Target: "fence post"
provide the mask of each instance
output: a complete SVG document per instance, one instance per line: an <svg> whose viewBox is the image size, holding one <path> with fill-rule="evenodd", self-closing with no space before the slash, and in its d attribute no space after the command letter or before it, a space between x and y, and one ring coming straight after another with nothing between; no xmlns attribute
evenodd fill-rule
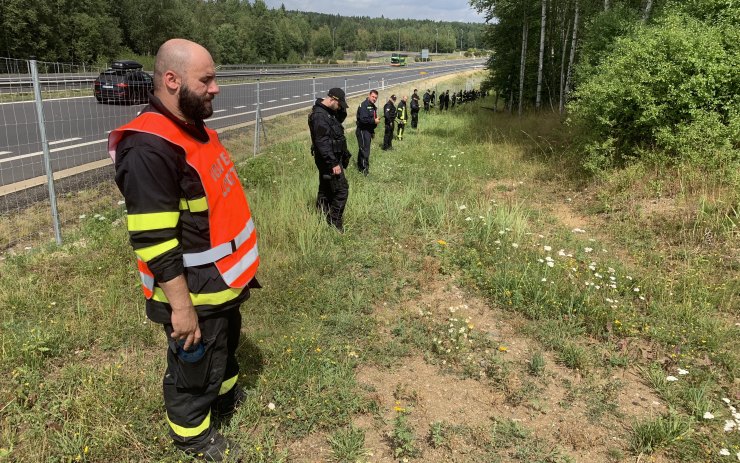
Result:
<svg viewBox="0 0 740 463"><path fill-rule="evenodd" d="M61 245L62 241L58 211L54 185L53 173L50 158L50 154L49 145L45 129L44 117L37 66L37 61L33 55L29 62L32 76L34 95L38 124L42 147L44 167L46 171L53 226L55 234L56 244Z"/></svg>
<svg viewBox="0 0 740 463"><path fill-rule="evenodd" d="M312 85L313 99L315 102L316 98L316 84L315 77L312 77Z"/></svg>
<svg viewBox="0 0 740 463"><path fill-rule="evenodd" d="M368 81L368 91L372 90L371 83L371 79L369 76Z"/></svg>
<svg viewBox="0 0 740 463"><path fill-rule="evenodd" d="M254 132L254 147L253 156L257 157L256 156L259 149L259 138L260 120L261 116L260 111L260 79L257 80L256 99L256 106Z"/></svg>
<svg viewBox="0 0 740 463"><path fill-rule="evenodd" d="M344 81L344 90L346 96L347 93L347 78L345 78Z"/></svg>

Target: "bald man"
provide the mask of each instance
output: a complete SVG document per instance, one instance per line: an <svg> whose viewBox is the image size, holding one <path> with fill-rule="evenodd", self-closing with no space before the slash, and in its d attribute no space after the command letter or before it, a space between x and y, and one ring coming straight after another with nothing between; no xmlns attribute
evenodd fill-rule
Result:
<svg viewBox="0 0 740 463"><path fill-rule="evenodd" d="M134 120L112 132L109 138L109 152L115 163L115 180L125 199L128 215L128 228L146 301L146 312L149 319L163 326L167 342L167 367L163 382L163 393L170 433L177 448L209 461L222 461L229 453L233 458L238 448L216 430L217 423L229 418L245 394L237 382L239 367L235 354L241 330L240 306L259 285L255 277L259 261L255 230L248 203L233 163L214 131L205 126L203 120L213 115L212 101L219 92L213 61L209 52L198 44L182 39L172 39L161 45L156 58L153 89L148 106Z"/></svg>

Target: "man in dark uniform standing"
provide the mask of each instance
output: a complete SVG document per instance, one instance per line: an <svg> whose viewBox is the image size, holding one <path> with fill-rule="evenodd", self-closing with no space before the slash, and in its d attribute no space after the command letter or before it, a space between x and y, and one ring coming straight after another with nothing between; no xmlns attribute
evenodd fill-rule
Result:
<svg viewBox="0 0 740 463"><path fill-rule="evenodd" d="M359 149L357 162L358 170L362 173L367 176L369 172L369 160L371 143L375 129L380 120L377 114L377 108L375 104L378 97L378 90L371 90L367 98L358 106L356 117L356 135Z"/></svg>
<svg viewBox="0 0 740 463"><path fill-rule="evenodd" d="M419 100L420 99L417 92L417 89L414 89L410 104L411 122L411 127L416 129L418 124L418 114L420 109Z"/></svg>
<svg viewBox="0 0 740 463"><path fill-rule="evenodd" d="M384 107L384 116L385 128L383 144L382 150L392 150L392 144L394 128L396 116L396 108L395 106L396 96L392 94Z"/></svg>
<svg viewBox="0 0 740 463"><path fill-rule="evenodd" d="M343 232L343 214L348 196L349 188L344 169L348 166L351 155L348 151L342 123L347 117L346 111L347 105L344 91L339 88L331 88L325 98L316 100L308 121L312 144L311 151L319 173L319 186L316 204L317 209L325 215L328 223L336 227L338 231Z"/></svg>
<svg viewBox="0 0 740 463"><path fill-rule="evenodd" d="M423 100L424 110L428 111L430 107L430 100L432 99L429 88L428 88L423 96Z"/></svg>

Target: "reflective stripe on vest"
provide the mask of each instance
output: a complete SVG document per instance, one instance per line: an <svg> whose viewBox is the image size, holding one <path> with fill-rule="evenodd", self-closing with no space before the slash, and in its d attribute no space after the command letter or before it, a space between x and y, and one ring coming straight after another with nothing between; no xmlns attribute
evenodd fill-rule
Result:
<svg viewBox="0 0 740 463"><path fill-rule="evenodd" d="M244 243L251 235L254 230L254 221L250 219L244 229L231 241L217 246L208 250L196 253L191 253L183 254L183 263L185 267L193 267L213 263L232 253Z"/></svg>
<svg viewBox="0 0 740 463"><path fill-rule="evenodd" d="M186 161L198 174L205 193L205 204L200 200L185 202L197 204L197 210L208 211L211 246L207 251L183 254L183 264L188 267L210 264L215 264L227 285L232 288L244 288L255 275L259 264L256 232L247 200L240 183L233 163L214 130L205 127L209 140L205 143L197 141L175 123L162 114L150 112L140 115L129 123L111 132L108 143L109 154L115 160L116 147L127 133L141 132L157 136L184 149ZM144 275L153 277L146 264L142 263L148 273L141 276L146 298L151 298L155 292L150 280L145 281Z"/></svg>

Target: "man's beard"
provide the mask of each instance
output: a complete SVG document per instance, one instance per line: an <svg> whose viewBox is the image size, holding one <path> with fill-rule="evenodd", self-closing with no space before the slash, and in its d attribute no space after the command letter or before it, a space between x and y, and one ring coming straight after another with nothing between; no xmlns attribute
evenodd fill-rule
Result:
<svg viewBox="0 0 740 463"><path fill-rule="evenodd" d="M211 101L211 96L207 94L203 97L201 97L192 92L186 85L182 85L178 97L178 101L179 109L186 118L194 121L206 119L213 114L213 109Z"/></svg>

